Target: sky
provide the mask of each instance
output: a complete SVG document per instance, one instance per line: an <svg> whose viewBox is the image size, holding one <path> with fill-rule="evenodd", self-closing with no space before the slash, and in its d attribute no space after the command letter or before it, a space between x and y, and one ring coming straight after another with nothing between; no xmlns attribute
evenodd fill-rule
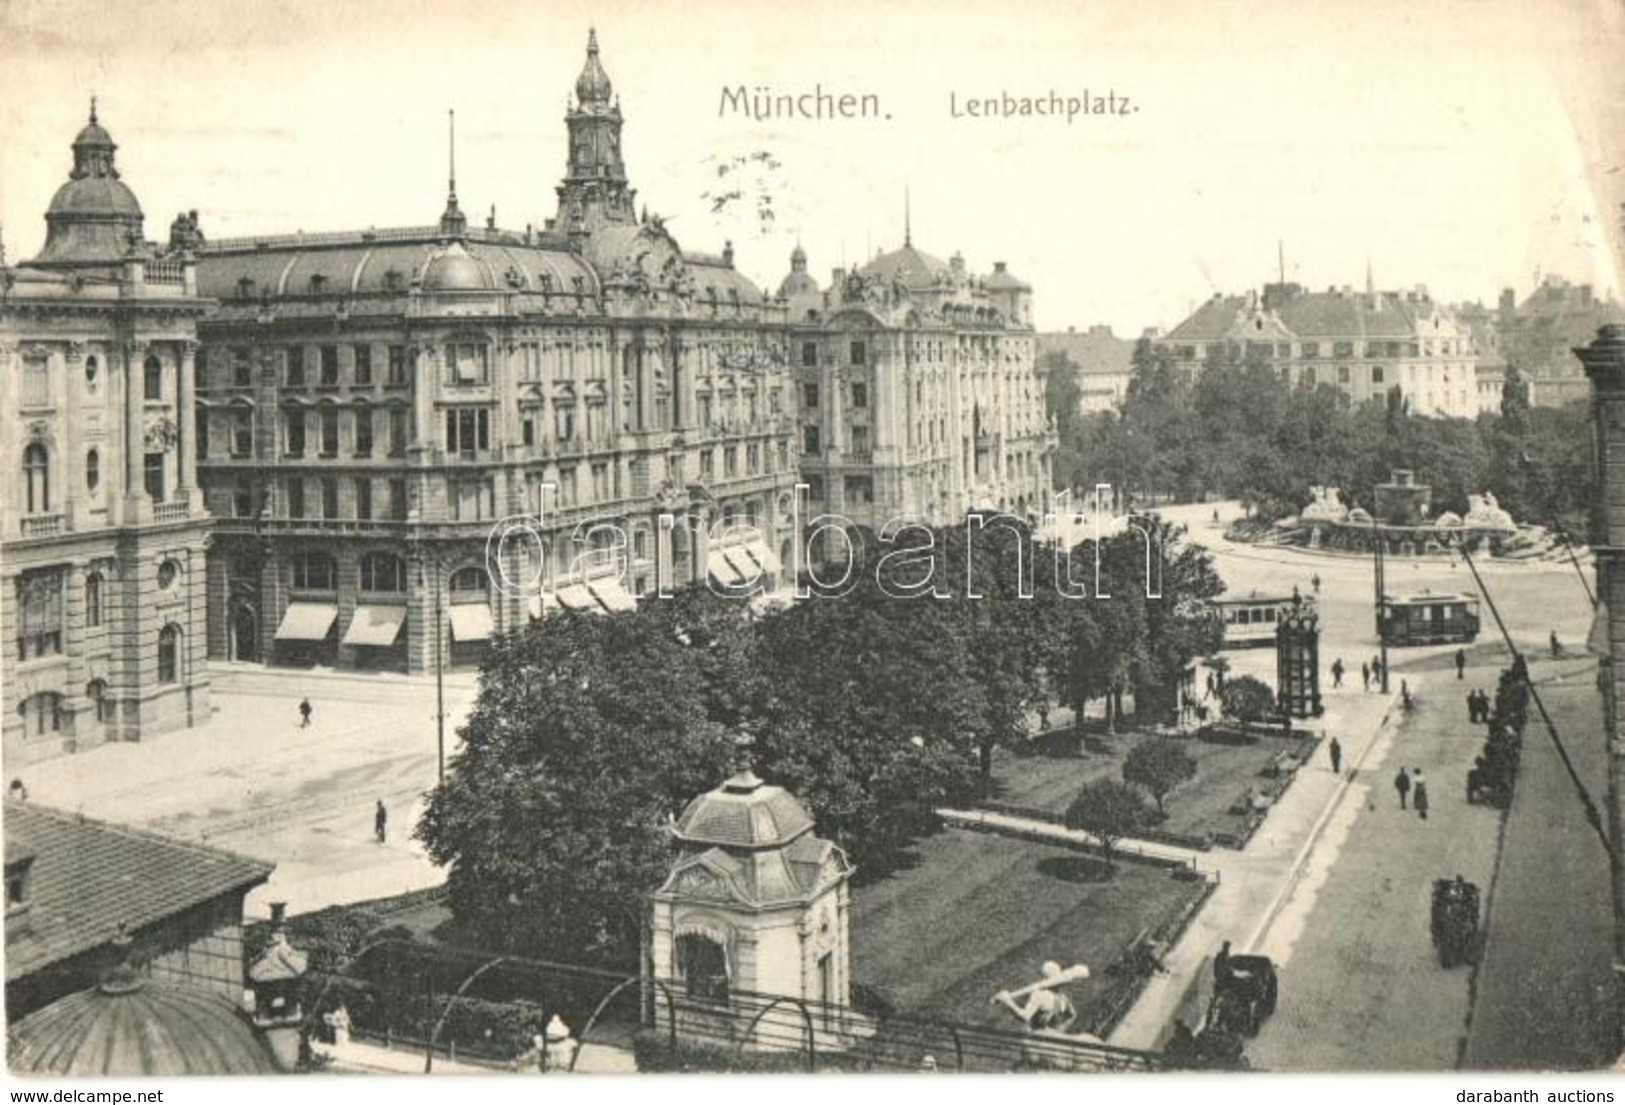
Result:
<svg viewBox="0 0 1625 1105"><path fill-rule="evenodd" d="M0 104L0 227L12 262L34 256L44 239L43 211L71 165L69 146L95 93L124 178L144 205L148 237L162 240L175 213L195 208L208 237L433 224L445 202L448 109L457 111L457 190L470 220L520 229L553 216L566 153L563 114L593 25L626 120L622 149L638 196L686 248L717 253L730 240L743 273L774 289L798 240L816 277L902 244L906 205L914 245L944 258L959 250L975 272L1002 261L1035 287L1035 319L1044 330L1110 323L1121 336L1172 325L1213 292L1239 292L1284 274L1312 288L1364 284L1368 265L1380 288L1427 287L1438 299L1494 301L1503 285L1524 294L1546 273L1615 291L1620 192L1617 81L1618 7L1602 0L1551 3L1231 0L1005 4L951 0L780 5L483 0L477 5L414 0L232 4L178 0L0 0L0 69L10 92ZM721 111L723 88L876 96L882 114L868 119L748 119ZM968 99L1049 95L1128 97L1133 113L1062 118L955 118Z"/></svg>

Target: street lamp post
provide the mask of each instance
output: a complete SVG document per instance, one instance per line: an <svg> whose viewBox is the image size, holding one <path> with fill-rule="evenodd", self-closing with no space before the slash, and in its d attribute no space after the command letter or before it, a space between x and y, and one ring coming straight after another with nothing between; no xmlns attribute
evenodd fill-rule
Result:
<svg viewBox="0 0 1625 1105"><path fill-rule="evenodd" d="M1372 529L1374 540L1374 564L1375 614L1379 646L1380 691L1385 694L1390 692L1388 648L1385 620L1386 605L1385 596L1385 541L1379 520L1372 518Z"/></svg>
<svg viewBox="0 0 1625 1105"><path fill-rule="evenodd" d="M429 586L423 560L432 560L435 568L433 593L434 605L434 650L436 689L437 783L443 785L445 768L444 709L444 664L442 639L443 633L442 574L439 559L431 553L424 553L420 547L418 571L420 587Z"/></svg>

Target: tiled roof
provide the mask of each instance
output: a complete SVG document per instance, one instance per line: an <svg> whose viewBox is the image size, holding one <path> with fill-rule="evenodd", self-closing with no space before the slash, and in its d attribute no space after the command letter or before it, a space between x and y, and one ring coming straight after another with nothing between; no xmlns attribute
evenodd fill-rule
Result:
<svg viewBox="0 0 1625 1105"><path fill-rule="evenodd" d="M1417 306L1387 294L1380 294L1375 302L1365 294L1322 292L1304 294L1278 306L1278 312L1286 328L1300 338L1367 337L1402 339L1414 336Z"/></svg>
<svg viewBox="0 0 1625 1105"><path fill-rule="evenodd" d="M110 941L123 923L132 932L225 894L245 892L269 878L274 865L205 846L183 842L33 804L9 800L4 801L4 830L7 843L34 854L29 886L29 910L26 931L7 934L6 977L10 981Z"/></svg>
<svg viewBox="0 0 1625 1105"><path fill-rule="evenodd" d="M1086 331L1070 331L1063 333L1045 333L1037 335L1037 348L1040 357L1053 352L1060 352L1078 365L1082 375L1102 375L1127 374L1132 371L1133 352L1136 344L1133 340L1114 336L1108 327L1093 327Z"/></svg>
<svg viewBox="0 0 1625 1105"><path fill-rule="evenodd" d="M1212 341L1223 339L1234 324L1238 313L1246 304L1243 296L1216 296L1203 304L1191 315L1167 334L1163 340L1167 342Z"/></svg>

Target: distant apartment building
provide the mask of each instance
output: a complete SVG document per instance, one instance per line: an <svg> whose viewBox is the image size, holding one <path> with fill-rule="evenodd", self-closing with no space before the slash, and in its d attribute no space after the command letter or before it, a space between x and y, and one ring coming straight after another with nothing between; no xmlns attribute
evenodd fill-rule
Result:
<svg viewBox="0 0 1625 1105"><path fill-rule="evenodd" d="M1589 342L1604 325L1625 323L1625 308L1612 299L1599 298L1590 284L1572 284L1560 276L1548 275L1520 304L1512 288L1502 290L1494 320L1501 352L1533 385L1532 401L1549 407L1590 400L1590 384L1570 351Z"/></svg>
<svg viewBox="0 0 1625 1105"><path fill-rule="evenodd" d="M802 478L809 488L809 514L834 513L876 531L895 518L937 525L951 523L973 508L1024 514L1048 500L1055 435L1049 423L1031 319L1032 289L998 262L987 276L972 275L958 253L946 262L915 247L907 231L903 245L847 273L835 270L826 289L807 273L807 256L798 246L779 292L788 307Z"/></svg>
<svg viewBox="0 0 1625 1105"><path fill-rule="evenodd" d="M1115 409L1123 401L1132 372L1134 340L1115 336L1110 325L1092 325L1082 332L1070 327L1064 332L1042 333L1036 336L1040 363L1053 354L1064 356L1076 366L1080 413L1094 413Z"/></svg>
<svg viewBox="0 0 1625 1105"><path fill-rule="evenodd" d="M205 654L204 560L210 526L196 480L195 457L201 431L194 418L196 323L210 305L197 294L192 256L183 249L166 256L144 238L142 207L116 168L115 144L93 108L72 144L72 170L48 206L46 241L36 258L10 265L0 250L0 449L10 472L0 484L0 613L6 639L0 674L0 719L6 761L14 765L111 740L135 740L204 720L210 712Z"/></svg>
<svg viewBox="0 0 1625 1105"><path fill-rule="evenodd" d="M1417 414L1473 418L1480 404L1476 373L1477 355L1469 329L1446 307L1431 298L1424 287L1407 292L1356 291L1348 287L1312 292L1295 283L1276 283L1243 295L1216 295L1153 344L1195 376L1206 363L1260 358L1275 368L1286 386L1332 385L1358 403L1381 398L1396 384Z"/></svg>

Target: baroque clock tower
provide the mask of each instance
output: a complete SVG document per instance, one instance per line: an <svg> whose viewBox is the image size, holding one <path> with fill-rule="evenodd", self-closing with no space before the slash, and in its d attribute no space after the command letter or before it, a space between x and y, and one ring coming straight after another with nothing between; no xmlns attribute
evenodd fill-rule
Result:
<svg viewBox="0 0 1625 1105"><path fill-rule="evenodd" d="M566 115L569 140L569 152L566 176L558 188L559 206L554 228L572 235L584 235L610 224L635 225L635 190L628 186L621 148L622 116L609 79L601 64L595 30L590 30L585 64L576 83L574 101Z"/></svg>

